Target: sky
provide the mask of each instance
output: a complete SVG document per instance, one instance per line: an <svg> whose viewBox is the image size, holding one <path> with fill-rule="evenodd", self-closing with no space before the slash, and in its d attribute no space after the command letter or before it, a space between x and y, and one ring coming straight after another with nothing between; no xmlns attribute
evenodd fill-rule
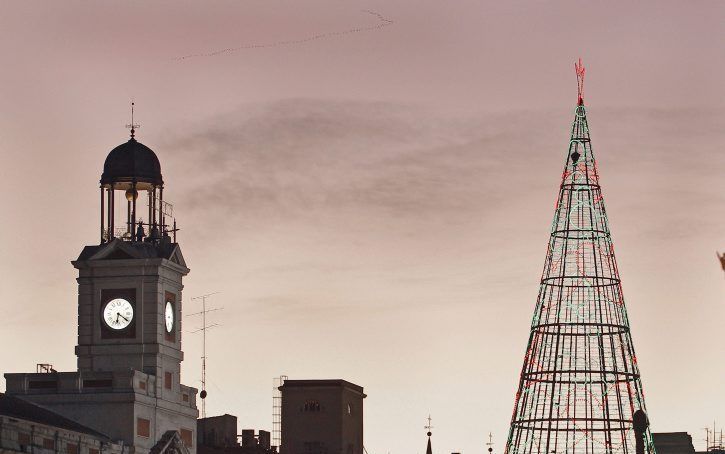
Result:
<svg viewBox="0 0 725 454"><path fill-rule="evenodd" d="M192 297L212 292L210 322L222 325L208 332L208 415L235 414L241 428L271 429L272 378L284 374L294 379L343 378L365 387L365 444L369 454L423 452L427 417L432 415L434 451L483 453L491 431L497 453L503 450L539 283L577 95L573 62L581 56L587 69L585 92L589 121L653 432L688 431L701 449L705 426L724 419L725 347L718 334L725 319L724 280L715 252L724 250L725 74L724 2L429 1L215 0L206 2L174 1L5 1L0 19L0 174L8 190L2 196L0 263L0 345L0 373L34 371L36 362L52 363L57 370L75 370L76 274L70 263L85 245L98 243L98 183L106 153L128 139L129 101L136 102L137 139L157 152L179 227L179 241L191 272L185 281L184 311L200 309ZM199 320L184 318L182 383L200 386Z"/></svg>

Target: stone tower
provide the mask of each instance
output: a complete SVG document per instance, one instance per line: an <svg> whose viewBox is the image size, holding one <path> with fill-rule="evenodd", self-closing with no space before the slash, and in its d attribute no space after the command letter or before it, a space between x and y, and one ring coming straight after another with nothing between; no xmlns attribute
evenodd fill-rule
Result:
<svg viewBox="0 0 725 454"><path fill-rule="evenodd" d="M347 381L339 380L285 380L280 389L282 396L281 431L281 441L280 454L364 454L363 433L363 400L366 396L363 392L363 388Z"/></svg>
<svg viewBox="0 0 725 454"><path fill-rule="evenodd" d="M162 200L164 187L159 160L153 151L136 140L132 129L131 139L108 153L100 183L100 244L86 246L72 265L78 270L78 342L76 348L78 371L64 373L6 374L7 393L37 403L133 447L134 452L163 451L170 446L182 451L195 452L196 434L196 389L181 384L179 367L184 355L181 349L182 279L189 272L176 239L175 221L170 224L170 206ZM141 219L139 207L143 201L147 201L146 222Z"/></svg>

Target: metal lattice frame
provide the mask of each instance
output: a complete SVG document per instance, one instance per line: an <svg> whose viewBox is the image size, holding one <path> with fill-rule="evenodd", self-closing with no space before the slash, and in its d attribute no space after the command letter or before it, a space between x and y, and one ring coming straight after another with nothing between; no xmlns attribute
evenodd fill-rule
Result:
<svg viewBox="0 0 725 454"><path fill-rule="evenodd" d="M570 143L556 207L546 259L506 447L506 454L553 453L635 453L635 436L632 427L632 414L639 409L646 411L637 360L634 351L596 165L591 146L585 108L581 99L575 113ZM645 435L645 452L654 453L651 435L648 429Z"/></svg>

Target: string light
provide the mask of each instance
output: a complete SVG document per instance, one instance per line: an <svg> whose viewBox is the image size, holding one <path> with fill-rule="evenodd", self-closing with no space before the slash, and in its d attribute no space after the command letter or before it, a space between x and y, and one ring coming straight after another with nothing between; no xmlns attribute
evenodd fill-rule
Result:
<svg viewBox="0 0 725 454"><path fill-rule="evenodd" d="M633 453L635 446L632 420L634 412L644 408L644 395L630 335L630 331L595 159L592 150L583 98L584 69L580 61L576 65L579 102L575 109L570 141L555 210L539 292L531 326L531 334L521 373L506 449L507 454L559 453L586 452L593 454ZM651 435L647 431L646 452L652 453Z"/></svg>

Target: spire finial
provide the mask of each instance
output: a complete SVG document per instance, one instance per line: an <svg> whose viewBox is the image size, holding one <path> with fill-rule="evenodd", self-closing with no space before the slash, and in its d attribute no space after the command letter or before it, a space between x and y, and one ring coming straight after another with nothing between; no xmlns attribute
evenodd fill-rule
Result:
<svg viewBox="0 0 725 454"><path fill-rule="evenodd" d="M431 423L432 423L432 419L430 415L429 413L428 419L427 417L428 423L426 426L423 427L428 430L427 434L429 438L432 434L431 430L433 427Z"/></svg>
<svg viewBox="0 0 725 454"><path fill-rule="evenodd" d="M134 123L134 108L135 104L132 100L131 105L131 123L126 125L127 126L125 127L130 129L130 135L131 139L135 139L135 132L137 128L141 128L139 124Z"/></svg>
<svg viewBox="0 0 725 454"><path fill-rule="evenodd" d="M433 427L431 423L433 421L429 413L428 419L427 417L428 423L424 428L427 429L427 434L428 438L427 443L426 454L433 454L432 450L431 441L431 437L432 433L431 430Z"/></svg>
<svg viewBox="0 0 725 454"><path fill-rule="evenodd" d="M486 444L488 447L487 451L490 453L492 453L493 449L492 434L490 431L488 435L489 440Z"/></svg>
<svg viewBox="0 0 725 454"><path fill-rule="evenodd" d="M578 98L578 105L583 105L583 90L584 84L585 68L583 65L581 58L580 57L576 63L575 61L575 70L577 78Z"/></svg>

